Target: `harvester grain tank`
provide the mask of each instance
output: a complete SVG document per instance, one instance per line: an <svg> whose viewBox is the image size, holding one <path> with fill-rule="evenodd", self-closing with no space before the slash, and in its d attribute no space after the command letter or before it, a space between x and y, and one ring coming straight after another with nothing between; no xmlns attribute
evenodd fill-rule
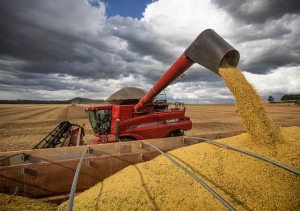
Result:
<svg viewBox="0 0 300 211"><path fill-rule="evenodd" d="M160 138L184 135L184 131L192 129L192 123L189 117L185 116L186 107L182 106L177 106L173 108L169 108L168 103L164 100L154 100L157 95L161 93L164 89L180 76L195 63L199 64L218 74L219 67L228 66L237 66L239 59L239 53L230 45L220 37L217 33L210 29L202 32L196 39L175 62L147 93L143 90L133 87L127 87L110 96L108 100L111 104L107 105L103 105L86 107L85 110L92 127L94 134L97 138L89 142L93 144L114 142L121 141L139 140Z"/></svg>

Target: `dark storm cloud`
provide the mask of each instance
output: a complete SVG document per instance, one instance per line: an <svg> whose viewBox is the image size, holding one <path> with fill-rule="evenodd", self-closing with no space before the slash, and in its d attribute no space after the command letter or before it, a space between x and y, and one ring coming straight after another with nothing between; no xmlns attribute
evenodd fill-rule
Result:
<svg viewBox="0 0 300 211"><path fill-rule="evenodd" d="M268 24L249 24L251 25L240 24L234 29L234 33L230 35L230 39L231 39L238 43L251 42L259 40L267 40L265 39L274 40L282 40L284 36L288 36L293 32L291 28L288 26L287 22L292 21L287 18L281 21L271 22L266 23Z"/></svg>
<svg viewBox="0 0 300 211"><path fill-rule="evenodd" d="M10 58L15 60L13 65L20 71L33 73L33 72L46 74L51 73L67 73L82 78L87 78L92 76L98 78L105 76L107 78L117 78L118 74L110 68L111 63L116 57L111 49L111 45L106 40L108 31L105 33L92 32L87 29L86 32L81 24L85 24L84 16L77 17L81 22L74 23L65 21L65 19L70 19L77 11L69 12L69 5L63 4L64 8L54 4L34 0L24 1L8 1L0 0L0 58ZM56 1L57 5L63 1ZM83 0L81 6L85 5ZM87 7L86 12L90 12Z"/></svg>
<svg viewBox="0 0 300 211"><path fill-rule="evenodd" d="M43 15L50 15L48 14L36 14L37 12L41 12L39 6L38 2L34 1L21 1L2 1L0 3L0 23L1 37L0 44L1 50L0 55L5 55L13 57L17 59L28 61L39 61L43 60L52 62L58 60L59 58L70 61L73 50L69 46L72 42L73 38L68 34L49 29L46 22L42 23L39 17Z"/></svg>
<svg viewBox="0 0 300 211"><path fill-rule="evenodd" d="M217 5L217 6L226 10L230 16L233 16L236 20L244 22L247 24L260 24L265 22L271 19L279 19L283 16L287 14L295 14L300 13L300 0L254 0L250 1L240 0L212 0L213 3Z"/></svg>
<svg viewBox="0 0 300 211"><path fill-rule="evenodd" d="M291 49L286 48L278 50L278 46L269 49L258 55L256 57L251 60L251 64L249 63L244 64L243 70L257 74L264 74L273 70L279 67L288 66L292 66L299 65L300 61L300 60L299 56L295 55L291 55L287 52L291 50Z"/></svg>
<svg viewBox="0 0 300 211"><path fill-rule="evenodd" d="M201 83L204 82L209 82L209 83L222 81L223 80L220 76L213 72L196 63L191 67L191 68L184 72L185 76L186 74L186 78L185 80L181 80L183 79L179 77L176 81L181 82L195 82L195 84Z"/></svg>
<svg viewBox="0 0 300 211"><path fill-rule="evenodd" d="M9 1L0 0L0 60L14 60L14 62L9 65L11 69L20 72L50 74L50 73L67 74L80 78L109 79L118 79L121 77L127 77L131 74L133 75L145 73L145 78L151 82L157 78L154 73L147 75L153 68L150 61L142 58L145 56L149 56L160 61L171 61L172 55L165 47L166 43L162 40L158 42L156 37L150 35L147 29L135 19L129 18L114 17L106 20L105 16L93 8L82 1L78 1L65 3L65 1L43 2L36 0L19 1L15 0ZM93 28L88 28L89 22L97 22L97 27ZM164 68L162 67L155 71L160 75ZM121 42L127 43L126 47L119 46ZM94 20L90 18L97 18L102 20ZM5 65L0 61L0 66ZM87 15L94 11L91 15Z"/></svg>
<svg viewBox="0 0 300 211"><path fill-rule="evenodd" d="M70 77L67 75L62 76L62 75L59 76L55 74L48 75L36 73L13 72L11 72L10 75L6 75L0 78L1 90L3 91L8 89L12 91L17 90L23 89L24 86L26 89L43 90L49 91L64 90L74 90L72 91L82 90L91 92L96 93L100 92L99 88L95 87L90 83L81 84L83 83L77 83L76 80L71 80L66 77ZM92 78L90 81L93 82Z"/></svg>
<svg viewBox="0 0 300 211"><path fill-rule="evenodd" d="M243 70L257 74L264 74L269 72L273 69L284 66L291 66L300 63L299 54L300 43L299 36L300 36L299 29L294 26L300 23L294 20L300 15L300 0L294 0L287 1L283 0L255 0L251 1L235 0L212 0L213 3L223 10L225 10L230 17L234 18L234 21L232 33L227 37L233 41L238 51L241 45L248 50L241 53L241 59L240 66Z"/></svg>
<svg viewBox="0 0 300 211"><path fill-rule="evenodd" d="M97 96L96 92L100 94L130 85L140 87L149 90L152 86L185 50L194 39L187 33L175 33L178 29L176 23L173 27L167 23L155 22L155 18L161 14L152 14L154 18L152 21L134 19L130 17L125 18L120 16L106 17L104 4L99 1L89 1L97 3L97 7L93 7L84 0L58 0L52 1L30 0L21 1L17 0L0 0L0 90L7 90L7 86L20 91L28 89L50 91L65 90L76 91ZM233 20L221 27L228 27L222 35L241 52L241 58L240 65L244 71L261 74L266 73L277 67L288 66L299 64L300 30L295 26L299 20L297 5L300 4L295 1L284 2L285 6L279 8L274 2L283 4L282 1L233 1L212 0L219 10L225 10ZM184 82L191 85L203 84L202 90L206 85L208 92L210 86L220 88L224 86L221 77L195 63L186 73L188 77ZM184 20L184 16L174 21L179 23ZM195 26L189 25L192 34ZM180 77L174 83L183 81ZM296 8L290 8L292 3Z"/></svg>
<svg viewBox="0 0 300 211"><path fill-rule="evenodd" d="M186 40L182 38L177 39L179 43L173 40L163 39L149 30L147 24L141 24L137 19L127 18L122 18L118 16L107 19L107 24L115 28L113 35L126 42L128 51L135 52L134 61L139 63L138 67L131 69L130 63L125 70L134 74L142 74L148 83L153 84L157 82L160 78L172 65L184 51L187 47L191 44L192 40ZM220 77L199 65L194 63L194 66L188 70L186 82L193 81L199 77L199 80L216 81L222 80ZM149 60L145 65L145 60L141 59L144 57L149 57L158 62L155 64ZM183 79L179 78L175 82L181 81ZM178 49L174 51L174 45ZM184 47L178 51L182 45Z"/></svg>
<svg viewBox="0 0 300 211"><path fill-rule="evenodd" d="M135 60L137 60L141 57L146 56L150 56L154 59L161 62L166 63L170 63L176 59L176 57L172 51L170 43L166 40L162 39L158 37L147 28L147 24L141 24L137 19L133 19L129 17L125 18L119 17L121 16L117 16L108 19L107 24L108 24L115 28L113 35L121 39L126 41L128 45L128 50L132 51L137 53Z"/></svg>

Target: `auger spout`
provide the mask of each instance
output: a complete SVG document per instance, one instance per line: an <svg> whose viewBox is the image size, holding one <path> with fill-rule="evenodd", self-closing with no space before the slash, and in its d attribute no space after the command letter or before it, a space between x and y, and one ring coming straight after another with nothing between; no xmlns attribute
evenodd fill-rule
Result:
<svg viewBox="0 0 300 211"><path fill-rule="evenodd" d="M148 103L152 101L155 97L189 68L195 63L197 63L217 74L219 74L219 67L231 66L236 67L239 61L240 56L238 51L236 50L213 30L211 29L207 29L200 34L184 52L173 64L166 72L147 93L134 107L134 111L137 112Z"/></svg>

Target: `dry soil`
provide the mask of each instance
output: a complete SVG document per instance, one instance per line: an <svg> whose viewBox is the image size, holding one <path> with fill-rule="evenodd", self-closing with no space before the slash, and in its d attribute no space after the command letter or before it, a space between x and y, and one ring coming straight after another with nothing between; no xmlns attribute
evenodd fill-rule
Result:
<svg viewBox="0 0 300 211"><path fill-rule="evenodd" d="M68 121L72 123L81 125L85 123L85 135L84 140L89 140L93 138L91 127L84 112L84 105L75 106L63 105L10 105L0 104L0 151L6 151L32 149L35 144L36 144L55 128L61 121ZM244 131L245 129L242 124L235 105L189 105L187 107L186 115L190 117L193 123L193 128L190 130L185 132L186 135L191 136L214 133L222 133L229 132ZM300 106L292 104L266 104L267 113L277 126L282 127L300 125Z"/></svg>

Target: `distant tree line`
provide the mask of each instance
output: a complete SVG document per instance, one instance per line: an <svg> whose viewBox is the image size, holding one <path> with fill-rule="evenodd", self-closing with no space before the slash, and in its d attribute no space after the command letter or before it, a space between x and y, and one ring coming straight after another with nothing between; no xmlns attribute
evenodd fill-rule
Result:
<svg viewBox="0 0 300 211"><path fill-rule="evenodd" d="M69 103L68 99L67 101L47 101L31 100L0 100L0 104L69 104Z"/></svg>
<svg viewBox="0 0 300 211"><path fill-rule="evenodd" d="M100 99L101 100L96 100L85 98L75 97L77 98L75 98L68 100L60 100L62 101L56 100L51 100L47 101L43 100L44 101L38 100L19 100L21 99L15 100L1 100L0 98L0 104L107 104L108 102L104 100ZM298 100L300 100L300 94L289 94L291 95L286 95L282 96L281 101ZM274 101L274 97L270 95L268 98L268 101L270 102L277 103L275 102ZM196 104L197 104L197 102L193 102Z"/></svg>
<svg viewBox="0 0 300 211"><path fill-rule="evenodd" d="M60 100L62 101L56 100L55 101L51 100L47 101L43 100L19 100L21 99L15 100L1 100L0 98L0 104L101 104L108 103L104 100L96 100L85 98L84 98L77 97L70 100Z"/></svg>
<svg viewBox="0 0 300 211"><path fill-rule="evenodd" d="M291 94L289 95L283 95L281 99L281 101L296 100L300 100L300 94Z"/></svg>

